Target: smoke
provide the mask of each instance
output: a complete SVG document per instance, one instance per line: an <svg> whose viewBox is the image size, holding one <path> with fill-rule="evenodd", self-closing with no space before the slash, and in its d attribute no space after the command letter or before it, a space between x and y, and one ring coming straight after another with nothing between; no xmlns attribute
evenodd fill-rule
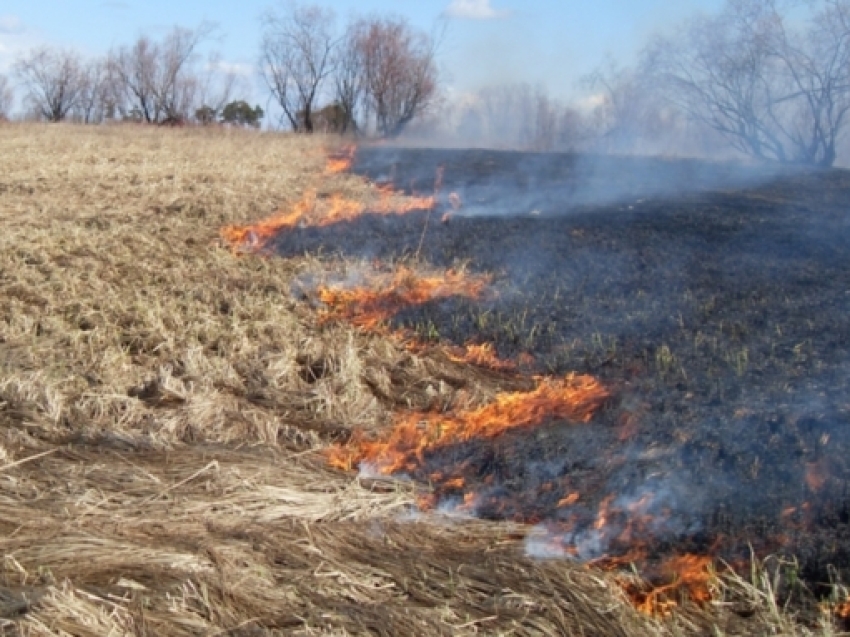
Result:
<svg viewBox="0 0 850 637"><path fill-rule="evenodd" d="M598 559L612 554L617 555L656 543L694 535L702 528L699 516L703 513L699 491L678 477L652 478L645 483L616 493L603 500L595 512L579 503L560 511L557 519L536 526L526 538L525 549L529 556L541 558L569 558L584 562Z"/></svg>
<svg viewBox="0 0 850 637"><path fill-rule="evenodd" d="M442 172L441 203L447 209L449 193L457 194L461 205L457 214L468 216L527 215L554 215L585 210L594 207L621 204L624 211L636 211L647 207L650 199L669 198L688 193L705 193L719 190L751 187L797 171L793 168L750 163L619 156L582 153L557 154L470 149L446 152L441 149L373 147L360 149L353 170L376 181L393 180L398 174L397 186L412 192L432 192L438 185L436 174Z"/></svg>

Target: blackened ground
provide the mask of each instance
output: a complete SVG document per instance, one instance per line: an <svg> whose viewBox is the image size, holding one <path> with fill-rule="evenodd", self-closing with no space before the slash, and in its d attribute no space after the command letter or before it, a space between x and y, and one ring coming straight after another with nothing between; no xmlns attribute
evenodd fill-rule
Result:
<svg viewBox="0 0 850 637"><path fill-rule="evenodd" d="M415 477L431 481L435 472L466 477L465 489L438 488L446 505L474 491L478 516L546 522L585 558L626 552L636 541L649 541L657 551L716 549L729 558L747 553L749 543L761 552L788 551L799 556L804 577L813 583L826 581L828 564L850 575L850 356L850 172L792 172L693 162L488 152L361 149L355 169L374 179L388 178L427 193L439 163L445 166L442 195L453 190L475 200L442 224L440 211L385 217L369 216L330 228L302 230L277 239L279 253L301 255L305 250L387 259L415 256L440 267L467 264L471 270L494 273L494 295L480 302L457 298L402 312L394 321L428 339L452 342L493 342L502 357L532 354L535 373L592 373L613 388L616 399L592 424L559 423L489 441L473 441L432 455ZM608 495L608 526L600 532L592 524ZM574 491L580 495L575 504L557 504Z"/></svg>

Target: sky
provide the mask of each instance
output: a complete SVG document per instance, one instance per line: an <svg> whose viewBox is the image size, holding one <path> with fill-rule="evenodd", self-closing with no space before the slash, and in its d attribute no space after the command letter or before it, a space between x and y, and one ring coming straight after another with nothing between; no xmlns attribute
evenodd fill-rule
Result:
<svg viewBox="0 0 850 637"><path fill-rule="evenodd" d="M462 94L488 85L521 82L543 85L553 95L567 97L575 93L578 80L610 57L626 66L652 33L673 28L695 12L717 10L723 0L500 0L313 0L309 2L334 9L340 26L351 16L375 13L405 16L415 26L429 31L441 20L448 25L438 54L445 88L451 93ZM243 72L249 85L253 80L263 11L281 0L15 0L1 0L0 5L0 73L8 73L16 57L29 48L43 44L72 47L89 56L102 55L112 47L127 44L142 34L160 35L176 25L192 28L207 20L218 25L216 39L207 45L216 49L229 67Z"/></svg>

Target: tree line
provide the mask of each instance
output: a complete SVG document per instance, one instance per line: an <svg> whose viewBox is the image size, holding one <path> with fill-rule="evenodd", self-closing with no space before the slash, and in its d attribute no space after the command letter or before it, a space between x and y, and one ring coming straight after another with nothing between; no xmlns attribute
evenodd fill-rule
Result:
<svg viewBox="0 0 850 637"><path fill-rule="evenodd" d="M583 97L569 101L554 99L542 88L520 85L486 87L455 101L441 99L437 56L440 35L415 29L404 18L379 15L355 18L340 26L330 8L291 1L268 10L261 18L257 73L280 115L277 124L306 134L318 130L393 137L407 131L433 136L435 130L461 143L517 146L541 150L593 148L620 151L658 148L665 141L739 152L761 160L829 166L836 162L850 112L850 0L727 0L718 13L697 15L671 32L650 38L630 67L609 63L582 79ZM18 59L12 74L25 92L25 102L36 117L52 121L70 118L86 123L121 118L156 123L225 121L256 126L265 113L233 97L236 80L210 61L203 65L197 52L213 31L206 25L193 29L176 28L158 41L144 35L131 45L114 48L103 59L84 61L73 50L37 48ZM0 75L0 116L8 113L13 101L9 79Z"/></svg>
<svg viewBox="0 0 850 637"><path fill-rule="evenodd" d="M398 136L413 119L431 105L437 93L436 38L414 28L401 17L375 16L354 19L338 32L333 11L318 6L289 2L266 12L262 19L257 72L281 113L281 122L296 132L312 132L316 129L358 133L370 132L385 137ZM259 106L251 107L243 100L233 100L238 77L222 69L215 55L203 61L198 50L214 35L215 27L205 24L193 29L176 27L159 39L143 34L132 44L116 47L101 58L86 60L75 50L56 47L36 47L17 59L13 66L13 76L24 90L24 104L29 117L55 122L66 120L93 123L117 119L157 124L208 123L219 122L258 126L265 113ZM0 117L9 114L13 100L9 78L0 75Z"/></svg>

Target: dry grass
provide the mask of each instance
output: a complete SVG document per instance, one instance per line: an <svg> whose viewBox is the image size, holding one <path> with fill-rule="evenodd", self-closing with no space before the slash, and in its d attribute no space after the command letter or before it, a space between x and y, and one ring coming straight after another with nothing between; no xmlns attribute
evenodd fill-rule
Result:
<svg viewBox="0 0 850 637"><path fill-rule="evenodd" d="M417 487L392 481L365 482L327 468L320 451L355 428L381 428L399 404L416 408L452 401L456 391L479 403L506 385L496 375L474 374L441 355L413 355L394 342L340 325L320 325L314 309L289 294L296 278L323 267L314 259L287 260L234 255L218 238L220 226L260 219L315 188L319 199L337 191L362 202L376 195L367 183L347 175L323 176L325 140L228 131L0 125L0 395L0 625L7 635L430 635L497 634L542 635L829 634L828 626L805 628L775 605L763 582L718 577L717 602L705 609L687 608L662 622L634 611L611 576L565 562L532 561L523 554L524 529L510 525L410 516Z"/></svg>

